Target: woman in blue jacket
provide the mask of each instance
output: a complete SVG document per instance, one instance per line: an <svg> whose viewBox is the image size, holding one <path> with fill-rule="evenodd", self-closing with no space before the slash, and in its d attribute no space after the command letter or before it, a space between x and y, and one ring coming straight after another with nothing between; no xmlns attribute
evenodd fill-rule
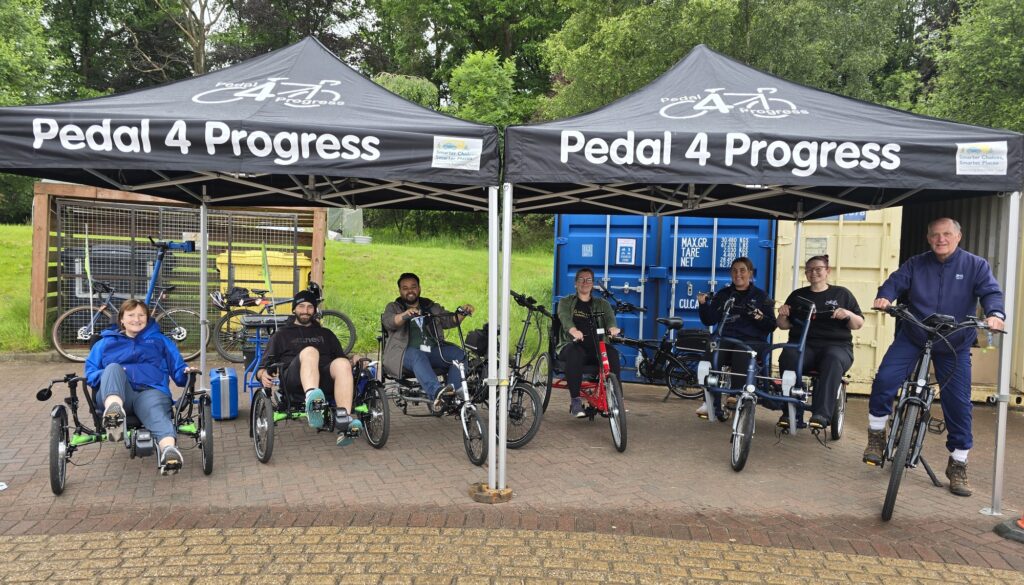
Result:
<svg viewBox="0 0 1024 585"><path fill-rule="evenodd" d="M104 405L103 421L108 440L115 441L123 438L126 413L133 413L155 437L159 447L159 470L163 475L176 473L182 467L182 455L176 447L176 431L171 409L173 404L168 382L171 377L178 386L186 385L187 374L195 370L187 366L173 342L162 334L156 322L148 320L149 310L143 302L132 299L122 303L117 316L117 326L103 331L100 338L92 348L86 361L85 374L89 385L98 389L97 402Z"/></svg>
<svg viewBox="0 0 1024 585"><path fill-rule="evenodd" d="M718 324L722 321L724 305L729 298L734 298L734 303L725 323L724 336L739 339L757 352L760 359L766 359L764 353L768 346L766 338L776 327L776 319L773 302L764 291L753 285L754 267L752 261L745 257L737 257L731 264L731 284L719 291L710 299L705 292L698 295L698 312L702 323L709 326ZM730 342L722 343L718 366L730 366L730 388L739 388L743 383L751 356ZM720 396L717 392L714 396L715 416L722 422L729 417L721 408ZM705 419L708 415L705 405L697 410L697 415Z"/></svg>

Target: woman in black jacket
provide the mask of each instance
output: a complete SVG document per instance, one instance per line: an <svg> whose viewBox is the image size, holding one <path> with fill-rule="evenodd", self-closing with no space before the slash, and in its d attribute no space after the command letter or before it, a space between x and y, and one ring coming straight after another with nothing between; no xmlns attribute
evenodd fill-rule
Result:
<svg viewBox="0 0 1024 585"><path fill-rule="evenodd" d="M709 326L721 323L724 305L730 297L735 301L724 325L724 336L741 340L757 352L759 361L763 362L768 345L766 338L776 327L774 304L764 291L753 285L754 267L750 259L745 257L738 257L731 264L731 284L718 292L710 299L705 292L698 295L698 311L702 323ZM750 355L732 343L723 343L720 348L718 367L730 366L729 388L740 388L744 383ZM721 421L727 420L728 416L721 408L720 395L715 394L714 399L715 416ZM707 417L706 406L702 405L696 414L703 418Z"/></svg>

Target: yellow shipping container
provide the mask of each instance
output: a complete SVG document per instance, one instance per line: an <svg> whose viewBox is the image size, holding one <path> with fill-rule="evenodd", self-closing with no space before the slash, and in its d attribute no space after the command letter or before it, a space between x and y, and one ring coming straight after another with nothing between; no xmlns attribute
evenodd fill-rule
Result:
<svg viewBox="0 0 1024 585"><path fill-rule="evenodd" d="M879 286L898 267L902 213L900 207L876 211L869 211L853 220L843 217L833 220L816 220L803 223L799 257L800 267L810 256L828 254L832 270L829 282L848 288L855 296L865 316L865 325L859 330L853 332L854 362L850 372L853 382L850 388L851 393L869 393L871 381L882 357L892 341L894 328L893 319L869 309ZM783 302L791 291L808 285L800 270L796 287L793 286L794 241L796 233L795 222L779 221L778 228L777 267L775 288L778 301ZM776 331L775 342L784 342L788 337L788 332Z"/></svg>

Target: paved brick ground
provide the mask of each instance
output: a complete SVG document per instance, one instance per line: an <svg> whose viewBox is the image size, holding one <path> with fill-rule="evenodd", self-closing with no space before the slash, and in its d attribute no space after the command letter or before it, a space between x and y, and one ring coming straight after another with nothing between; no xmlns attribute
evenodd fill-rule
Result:
<svg viewBox="0 0 1024 585"><path fill-rule="evenodd" d="M57 557L52 551L67 546L66 536L0 537L0 580L10 582L101 581L105 583L365 583L457 584L466 585L558 583L562 582L654 584L681 583L787 583L812 580L817 583L958 583L1022 584L1024 577L1018 572L929 562L777 548L614 535L497 529L431 529L373 527L276 529L220 529L119 532L77 543Z"/></svg>
<svg viewBox="0 0 1024 585"><path fill-rule="evenodd" d="M254 457L244 418L216 424L216 464L213 476L202 476L196 451L186 452L186 470L172 478L158 477L153 459L130 460L124 448L109 446L85 448L77 454L63 496L50 493L47 466L47 413L58 397L44 405L34 400L35 391L49 379L75 369L71 364L0 364L0 377L7 380L11 399L0 413L0 479L10 486L0 494L0 536L43 535L105 531L335 527L366 527L534 530L665 538L683 541L769 547L1024 571L1024 545L1000 538L991 531L1000 519L978 513L990 503L995 410L976 407L976 446L971 458L972 498L958 498L930 485L923 470L907 474L893 520L885 524L878 519L888 473L861 465L866 401L851 398L846 436L825 448L808 435L773 437L774 412L759 412L758 430L746 470L735 474L728 465L728 425L703 422L692 416L696 403L673 400L663 403L660 389L641 386L627 387L629 447L623 455L614 451L606 422L569 419L564 397L557 397L537 437L526 448L509 452L508 483L515 493L512 502L494 506L473 503L466 495L469 484L486 480L486 473L466 460L456 419L412 418L393 411L391 437L385 449L375 451L362 441L340 450L331 438L296 423L280 424L273 461L263 466ZM1011 412L1003 507L1016 516L1024 506L1024 416ZM942 437L932 435L924 448L940 476L946 462Z"/></svg>

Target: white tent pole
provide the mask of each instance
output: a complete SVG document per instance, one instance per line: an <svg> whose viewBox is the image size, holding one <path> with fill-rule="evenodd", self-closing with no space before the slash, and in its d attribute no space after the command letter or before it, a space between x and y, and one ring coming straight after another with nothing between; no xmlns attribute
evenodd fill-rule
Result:
<svg viewBox="0 0 1024 585"><path fill-rule="evenodd" d="M204 195L200 209L200 237L197 243L200 253L199 281L200 287L199 309L200 315L200 376L207 376L207 347L209 330L208 311L208 274L207 270L208 254L207 238L208 224L208 209L205 194L206 189L204 185L203 190ZM210 381L207 377L206 381L207 387ZM205 387L201 382L200 387Z"/></svg>
<svg viewBox="0 0 1024 585"><path fill-rule="evenodd" d="M797 220L795 227L794 245L793 268L791 291L795 291L798 287L799 283L799 276L802 236L803 220Z"/></svg>
<svg viewBox="0 0 1024 585"><path fill-rule="evenodd" d="M503 187L504 202L502 217L503 226L502 233L502 285L500 293L501 309L500 341L498 345L501 353L499 376L501 380L498 399L499 428L497 451L498 449L498 477L497 490L506 489L507 421L508 410L509 358L510 299L512 208L512 184L506 183Z"/></svg>
<svg viewBox="0 0 1024 585"><path fill-rule="evenodd" d="M610 237L611 227L611 216L610 214L606 216L605 252L604 257L604 268L602 280L602 286L606 291L610 285L609 268L609 257L611 245Z"/></svg>
<svg viewBox="0 0 1024 585"><path fill-rule="evenodd" d="M1002 515L1001 503L1004 479L1005 450L1013 339L1018 255L1020 243L1020 204L1021 192L1013 192L1010 198L1006 255L1007 262L1004 311L1007 316L1006 325L1006 333L1001 341L997 402L998 415L995 447L993 487L991 507L982 510L983 514Z"/></svg>
<svg viewBox="0 0 1024 585"><path fill-rule="evenodd" d="M497 433L496 416L496 404L498 361L498 345L497 330L499 297L498 292L498 252L499 248L498 187L490 187L488 191L488 206L489 234L488 257L489 274L488 283L488 341L487 359L488 367L487 373L488 395L488 471L487 486L492 489L496 486L496 437Z"/></svg>
<svg viewBox="0 0 1024 585"><path fill-rule="evenodd" d="M674 317L677 304L676 294L677 286L677 271L679 262L678 255L680 251L679 238L679 219L677 216L674 220L674 228L672 242L672 267L670 285L670 296L671 302L669 312L669 317Z"/></svg>

